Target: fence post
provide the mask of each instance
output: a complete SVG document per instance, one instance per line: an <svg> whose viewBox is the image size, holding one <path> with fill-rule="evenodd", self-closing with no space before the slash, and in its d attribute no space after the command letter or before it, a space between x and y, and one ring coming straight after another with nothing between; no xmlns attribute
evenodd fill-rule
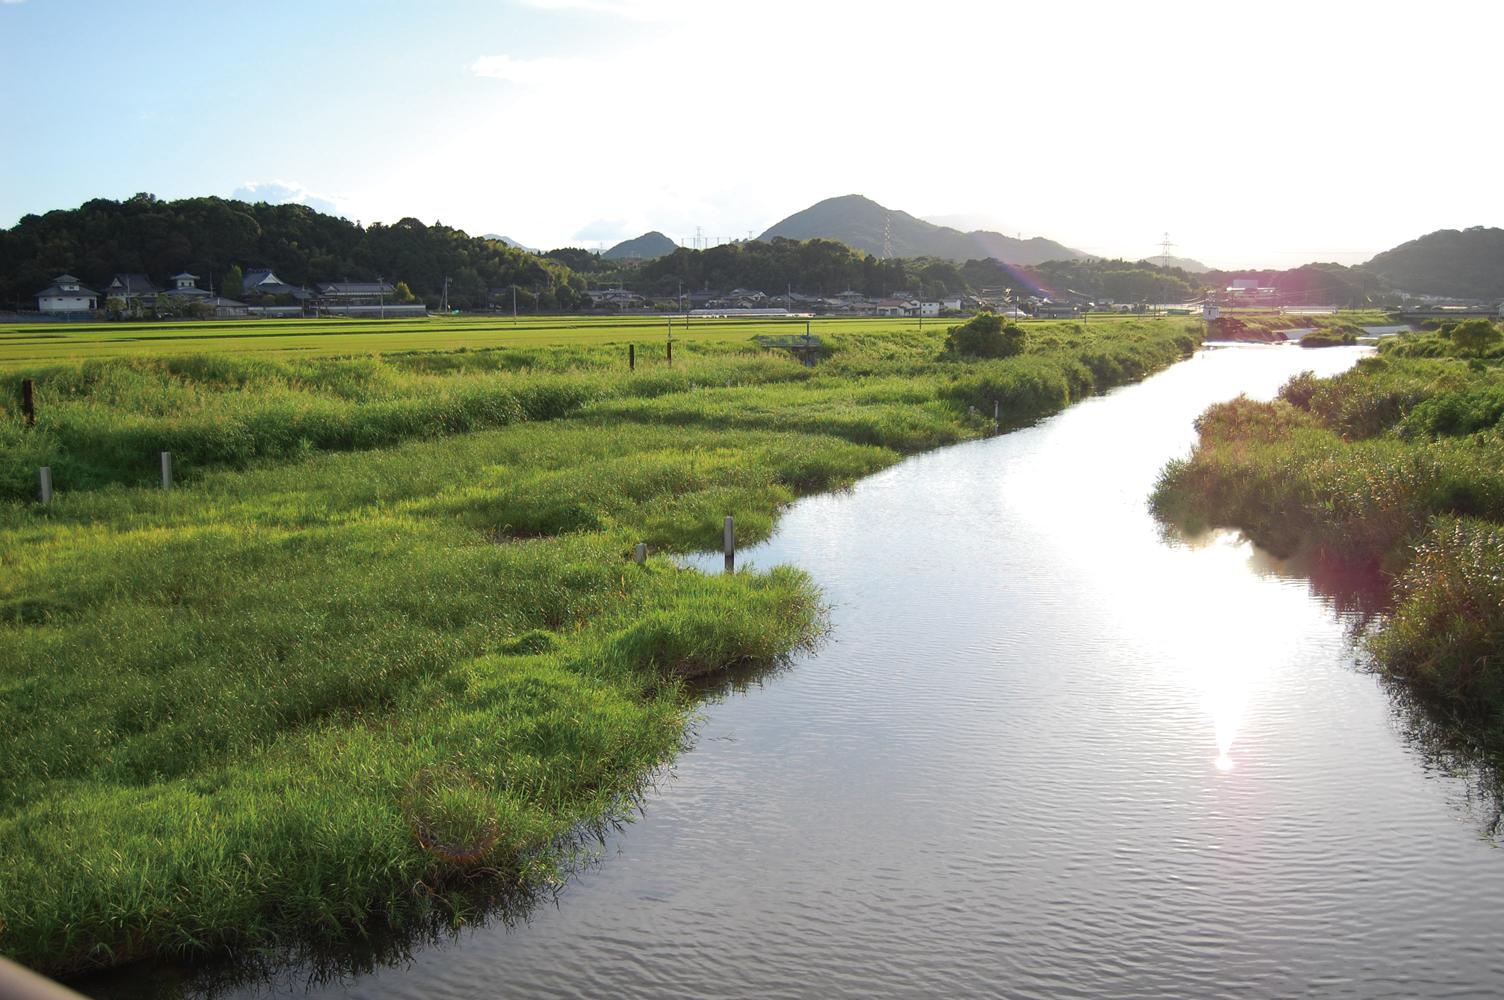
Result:
<svg viewBox="0 0 1504 1000"><path fill-rule="evenodd" d="M994 400L994 434L999 433L1000 429L1000 404L998 400Z"/></svg>
<svg viewBox="0 0 1504 1000"><path fill-rule="evenodd" d="M669 366L672 366L673 357L672 350L672 340L667 341L667 362Z"/></svg>
<svg viewBox="0 0 1504 1000"><path fill-rule="evenodd" d="M646 543L640 542L634 546L633 559L634 563L642 566L645 562L647 551Z"/></svg>
<svg viewBox="0 0 1504 1000"><path fill-rule="evenodd" d="M170 451L164 451L160 453L161 477L161 485L163 490L167 490L171 489L172 483L172 460Z"/></svg>
<svg viewBox="0 0 1504 1000"><path fill-rule="evenodd" d="M39 476L40 499L42 504L50 504L53 494L52 471L50 466L40 467Z"/></svg>
<svg viewBox="0 0 1504 1000"><path fill-rule="evenodd" d="M24 418L25 426L30 427L34 426L35 415L34 384L33 379L23 379L22 384L22 410Z"/></svg>
<svg viewBox="0 0 1504 1000"><path fill-rule="evenodd" d="M635 370L635 345L629 343L629 370Z"/></svg>
<svg viewBox="0 0 1504 1000"><path fill-rule="evenodd" d="M734 521L732 515L727 515L724 520L723 537L723 543L726 573L734 572L735 552L735 544Z"/></svg>

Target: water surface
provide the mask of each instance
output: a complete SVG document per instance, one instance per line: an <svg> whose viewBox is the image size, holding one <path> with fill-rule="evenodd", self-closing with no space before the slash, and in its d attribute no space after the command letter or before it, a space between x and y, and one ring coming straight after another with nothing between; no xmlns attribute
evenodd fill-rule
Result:
<svg viewBox="0 0 1504 1000"><path fill-rule="evenodd" d="M1294 371L1348 367L1363 350L1248 347L1206 352L1146 382L1084 403L1034 428L913 458L842 493L800 501L785 516L774 539L742 556L760 567L787 561L808 570L833 604L831 642L786 669L704 708L695 745L645 800L643 818L609 840L605 856L520 927L480 927L393 968L313 988L326 997L1070 997L1487 996L1504 987L1504 858L1481 832L1490 817L1466 780L1442 772L1376 678L1356 668L1347 616L1273 561L1227 534L1199 546L1166 543L1144 504L1163 462L1189 450L1193 419L1208 403L1244 392L1267 398Z"/></svg>

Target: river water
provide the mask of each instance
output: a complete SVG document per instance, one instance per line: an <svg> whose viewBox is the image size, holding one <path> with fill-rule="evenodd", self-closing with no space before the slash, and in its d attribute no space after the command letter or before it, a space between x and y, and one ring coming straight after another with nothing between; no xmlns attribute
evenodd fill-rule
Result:
<svg viewBox="0 0 1504 1000"><path fill-rule="evenodd" d="M1493 813L1466 777L1441 767L1378 679L1357 667L1347 614L1281 565L1227 534L1196 545L1166 542L1144 503L1163 462L1190 449L1193 418L1210 403L1242 393L1267 398L1294 371L1345 369L1363 350L1248 347L1205 352L1145 382L1083 403L1033 428L912 458L841 493L802 500L786 513L773 540L742 555L744 564L794 563L810 572L832 604L832 638L819 650L705 707L694 746L645 798L642 817L608 840L604 856L519 926L488 925L418 951L403 965L312 987L292 976L293 993L335 997L1074 997L1485 996L1504 990L1504 857L1484 831Z"/></svg>

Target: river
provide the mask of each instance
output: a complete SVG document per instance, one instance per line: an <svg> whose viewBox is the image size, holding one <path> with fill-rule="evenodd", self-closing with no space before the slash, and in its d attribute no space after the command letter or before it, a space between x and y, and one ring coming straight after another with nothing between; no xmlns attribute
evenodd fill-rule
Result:
<svg viewBox="0 0 1504 1000"><path fill-rule="evenodd" d="M1089 400L1033 428L912 458L841 493L800 500L781 521L775 537L741 556L756 566L788 561L809 571L832 604L832 637L819 649L704 706L694 745L644 799L642 818L608 839L603 856L517 927L497 923L418 950L402 965L311 987L296 974L249 990L364 998L526 997L1385 997L1494 995L1504 984L1504 858L1485 831L1493 812L1467 775L1443 768L1378 679L1358 667L1349 614L1294 573L1226 533L1194 546L1165 540L1144 504L1160 467L1193 443L1192 419L1210 403L1239 393L1268 398L1296 370L1341 371L1366 350L1249 347L1206 351L1140 384Z"/></svg>

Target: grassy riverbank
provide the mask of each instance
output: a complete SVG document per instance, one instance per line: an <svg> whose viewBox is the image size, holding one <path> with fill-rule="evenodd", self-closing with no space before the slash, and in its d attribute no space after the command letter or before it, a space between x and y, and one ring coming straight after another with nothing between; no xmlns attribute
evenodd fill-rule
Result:
<svg viewBox="0 0 1504 1000"><path fill-rule="evenodd" d="M798 495L848 484L911 453L988 432L995 399L1008 427L1028 423L1094 391L1136 379L1183 356L1199 335L1192 321L1128 321L1091 326L1030 324L1026 354L989 363L942 360L943 331L850 330L828 338L829 357L814 370L744 341L697 341L627 372L621 344L290 360L221 355L97 360L14 371L0 383L0 760L0 952L55 974L134 961L323 942L471 915L462 886L533 886L556 878L569 833L625 805L649 772L679 749L693 705L685 680L739 663L770 663L819 632L819 597L796 571L706 577L657 558L640 568L626 558L635 541L676 552L716 545L723 515L734 514L743 544L767 535L780 508ZM15 394L21 376L37 380L37 427L23 429ZM59 494L47 508L32 500L37 465L52 465ZM177 488L155 490L156 451L175 452Z"/></svg>
<svg viewBox="0 0 1504 1000"><path fill-rule="evenodd" d="M1194 530L1211 525L1236 527L1276 553L1312 552L1382 570L1392 587L1393 611L1369 638L1378 666L1409 683L1420 698L1452 717L1479 743L1498 747L1504 734L1504 417L1504 352L1497 346L1480 353L1432 332L1384 342L1379 353L1332 380L1301 376L1290 381L1272 403L1242 399L1212 407L1199 419L1199 444L1190 458L1167 466L1152 500L1162 518Z"/></svg>

